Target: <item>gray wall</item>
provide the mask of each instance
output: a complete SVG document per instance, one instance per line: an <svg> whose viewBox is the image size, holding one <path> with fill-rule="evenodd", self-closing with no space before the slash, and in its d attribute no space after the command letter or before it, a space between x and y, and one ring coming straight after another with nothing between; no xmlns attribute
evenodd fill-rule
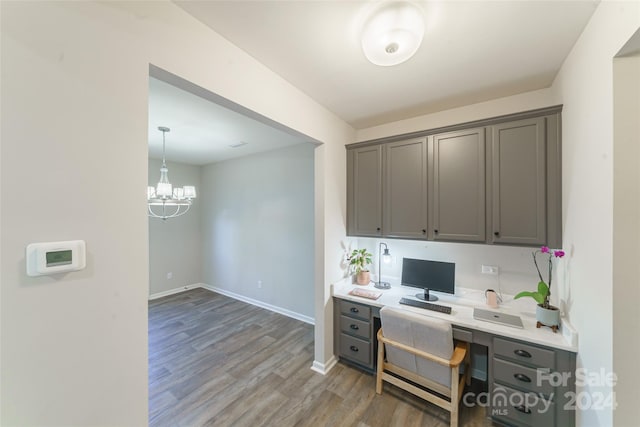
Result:
<svg viewBox="0 0 640 427"><path fill-rule="evenodd" d="M177 218L163 220L156 218L149 218L149 294L152 295L201 282L201 265L200 198L202 189L200 182L200 167L191 165L167 162L169 173L169 181L176 187L181 187L185 185L195 185L198 195L189 211L184 215ZM160 174L161 160L149 159L148 179L149 185L153 186L157 184ZM168 272L173 274L171 280L167 276Z"/></svg>
<svg viewBox="0 0 640 427"><path fill-rule="evenodd" d="M209 165L202 167L201 195L202 211L203 282L208 285L314 318L314 156L312 144L305 144ZM262 287L258 288L258 281L262 281Z"/></svg>

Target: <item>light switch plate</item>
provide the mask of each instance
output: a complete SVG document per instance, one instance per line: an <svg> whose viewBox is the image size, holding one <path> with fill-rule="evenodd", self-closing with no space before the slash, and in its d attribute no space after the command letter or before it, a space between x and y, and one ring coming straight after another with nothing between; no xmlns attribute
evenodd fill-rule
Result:
<svg viewBox="0 0 640 427"><path fill-rule="evenodd" d="M499 267L497 266L483 265L482 264L481 269L482 274L497 275L499 271Z"/></svg>

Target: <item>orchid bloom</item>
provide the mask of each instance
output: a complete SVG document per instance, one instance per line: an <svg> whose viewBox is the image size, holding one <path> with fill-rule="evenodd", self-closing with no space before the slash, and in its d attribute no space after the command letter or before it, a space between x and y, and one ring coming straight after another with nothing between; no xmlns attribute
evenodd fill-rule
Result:
<svg viewBox="0 0 640 427"><path fill-rule="evenodd" d="M541 307L548 308L550 307L549 301L550 299L550 291L552 283L552 267L553 269L552 261L553 257L557 258L561 258L565 256L565 252L561 249L551 249L546 246L542 246L539 250L532 253L534 264L539 277L538 289L534 292L530 292L526 291L518 293L514 298L517 299L526 296L534 298ZM548 255L548 284L544 279L540 270L536 256L540 253Z"/></svg>

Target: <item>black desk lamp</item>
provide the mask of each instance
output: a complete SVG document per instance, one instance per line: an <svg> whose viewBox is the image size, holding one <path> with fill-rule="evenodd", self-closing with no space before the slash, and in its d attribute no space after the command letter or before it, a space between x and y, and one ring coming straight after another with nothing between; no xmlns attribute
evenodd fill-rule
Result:
<svg viewBox="0 0 640 427"><path fill-rule="evenodd" d="M389 289L391 286L389 282L383 282L381 272L381 261L384 261L385 264L389 264L391 261L391 256L387 244L382 241L379 245L378 271L378 281L374 285L375 288L382 289ZM382 253L382 244L385 248L384 253Z"/></svg>

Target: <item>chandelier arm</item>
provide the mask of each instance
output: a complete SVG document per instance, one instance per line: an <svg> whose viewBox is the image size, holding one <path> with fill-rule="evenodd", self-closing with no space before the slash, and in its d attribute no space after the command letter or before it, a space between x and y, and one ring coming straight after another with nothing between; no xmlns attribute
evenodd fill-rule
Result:
<svg viewBox="0 0 640 427"><path fill-rule="evenodd" d="M191 206L191 203L187 203L175 205L176 210L167 214L168 207L166 203L162 203L162 214L156 213L151 207L155 205L148 205L149 215L155 218L160 218L164 220L170 218L174 218L183 215L188 212ZM183 211L182 210L183 207L187 207ZM160 206L159 204L154 206Z"/></svg>

